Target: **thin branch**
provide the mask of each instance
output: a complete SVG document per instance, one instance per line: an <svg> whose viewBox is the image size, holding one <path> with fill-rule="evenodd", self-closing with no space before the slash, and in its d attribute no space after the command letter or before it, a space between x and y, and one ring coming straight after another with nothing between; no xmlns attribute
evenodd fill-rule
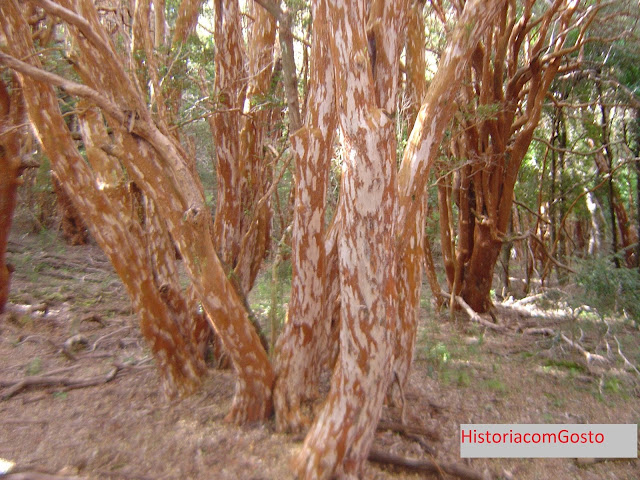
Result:
<svg viewBox="0 0 640 480"><path fill-rule="evenodd" d="M105 375L81 379L71 379L67 377L52 377L47 375L39 376L29 376L21 380L11 381L0 381L1 385L12 385L7 391L0 396L0 400L7 400L27 387L54 386L63 386L67 390L87 387L105 384L113 380L118 372L123 367L116 365Z"/></svg>
<svg viewBox="0 0 640 480"><path fill-rule="evenodd" d="M264 8L268 12L279 22L280 22L284 14L284 13L278 4L271 2L267 0L254 0L254 2Z"/></svg>
<svg viewBox="0 0 640 480"><path fill-rule="evenodd" d="M85 18L70 10L50 0L31 0L31 2L41 7L50 14L57 16L68 23L74 26L97 48L103 51L118 65L121 61L115 54L108 42L103 39Z"/></svg>
<svg viewBox="0 0 640 480"><path fill-rule="evenodd" d="M533 140L539 142L543 144L552 150L557 152L569 154L579 156L591 156L603 151L611 146L624 143L622 140L617 142L602 145L601 147L588 151L582 152L570 149L558 147L553 145L547 140L543 138L539 137L533 137Z"/></svg>
<svg viewBox="0 0 640 480"><path fill-rule="evenodd" d="M0 64L1 64L18 72L31 77L38 81L56 86L61 88L70 94L89 99L102 109L108 114L121 123L125 122L125 115L121 108L109 99L90 87L71 81L52 73L19 60L5 53L0 51Z"/></svg>
<svg viewBox="0 0 640 480"><path fill-rule="evenodd" d="M640 372L637 367L628 360L626 356L622 353L621 349L621 345L617 337L617 336L614 335L614 340L616 341L618 349L618 352L620 356L623 360L624 362L624 366L631 369L639 376L640 376Z"/></svg>
<svg viewBox="0 0 640 480"><path fill-rule="evenodd" d="M513 203L517 206L518 206L526 210L533 215L537 217L541 221L545 223L550 224L551 222L543 217L540 213L534 211L526 205L517 200L514 199Z"/></svg>

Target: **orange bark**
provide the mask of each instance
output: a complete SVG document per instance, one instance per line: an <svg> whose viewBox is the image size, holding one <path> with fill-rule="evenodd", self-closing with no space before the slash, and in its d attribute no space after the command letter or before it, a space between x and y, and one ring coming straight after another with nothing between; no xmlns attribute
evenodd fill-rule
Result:
<svg viewBox="0 0 640 480"><path fill-rule="evenodd" d="M268 93L270 84L275 36L275 22L261 7L254 10L251 47L246 53L242 36L239 3L235 0L231 2L217 2L215 37L217 47L215 58L216 73L215 84L216 111L209 121L216 143L217 200L214 227L215 243L222 260L235 275L242 292L248 292L252 287L270 241L269 233L271 214L271 207L268 201L259 205L259 200L268 190L271 173L263 153L267 129L271 123L269 109L261 108L245 112L245 101L255 102L261 99ZM245 67L245 56L249 58L248 71Z"/></svg>
<svg viewBox="0 0 640 480"><path fill-rule="evenodd" d="M397 280L399 303L399 323L395 340L393 369L396 382L403 388L406 384L412 363L417 327L417 319L422 273L423 250L422 250L426 209L425 204L426 186L431 168L438 154L439 146L449 122L455 110L455 101L472 54L485 31L492 25L503 1L476 1L467 2L451 35L435 76L431 82L411 133L403 157L398 176L398 212L396 216L398 260ZM393 397L398 399L396 390Z"/></svg>
<svg viewBox="0 0 640 480"><path fill-rule="evenodd" d="M325 220L328 177L337 121L335 110L335 99L333 71L329 54L329 35L325 3L314 4L313 40L310 90L305 125L293 134L291 138L295 158L296 178L293 218L292 249L292 285L287 322L276 346L276 382L274 388L274 396L277 429L281 431L299 431L310 423L310 419L301 412L301 401L314 400L321 369L325 363L331 323L331 310L327 297L330 282L337 282L337 274L332 278L327 267L325 247Z"/></svg>
<svg viewBox="0 0 640 480"><path fill-rule="evenodd" d="M181 375L177 384L184 387L188 378L197 379L197 366L189 362L193 348L181 335L153 281L144 257L140 230L135 222L123 222L127 211L120 195L112 195L99 186L68 135L59 128L62 123L52 85L62 86L70 94L83 96L101 108L113 131L111 142L100 147L117 155L139 187L157 205L163 205L163 218L179 249L199 300L220 336L237 372L236 394L228 417L230 421L241 422L263 419L270 413L273 375L267 356L239 298L228 280L211 241L212 224L206 209L202 186L193 173L182 149L173 139L164 135L154 124L143 100L138 95L100 24L92 2L82 1L82 16L48 0L38 0L39 5L67 21L71 31L81 33L85 40L77 38L84 48L81 58L101 61L102 70L88 70L97 89L69 81L40 69L23 19L13 1L0 4L2 24L14 55L35 62L36 67L0 53L0 61L19 71L28 104L29 116L60 178L65 178L65 187L82 194L73 197L91 227L93 235L109 257L128 289L137 311L141 312L143 334L152 340L152 347L171 378Z"/></svg>
<svg viewBox="0 0 640 480"><path fill-rule="evenodd" d="M6 262L6 253L10 230L17 199L17 190L20 183L21 150L20 139L22 132L20 126L24 119L25 114L20 91L16 81L13 81L10 89L1 78L0 81L0 314L4 311L9 294L10 278L10 272Z"/></svg>
<svg viewBox="0 0 640 480"><path fill-rule="evenodd" d="M385 85L376 90L367 53L367 36L363 21L365 13L361 2L330 1L331 48L336 78L336 92L345 151L342 182L343 216L338 244L341 306L340 351L328 399L312 425L296 461L298 475L308 478L325 478L334 474L357 475L361 470L371 444L391 373L392 340L395 329L396 310L394 229L392 225L396 194L395 173L395 145L393 124L377 104L388 105L390 94L395 92L397 68L390 77L385 69L397 62L397 44L389 37L389 43L396 46L380 57L378 77ZM404 13L398 4L386 4L384 15L395 28L396 36Z"/></svg>
<svg viewBox="0 0 640 480"><path fill-rule="evenodd" d="M448 231L458 231L453 275L448 276L450 289L458 293L476 312L485 312L492 306L490 294L494 269L511 216L514 188L520 166L532 139L533 133L538 124L544 100L552 81L563 64L566 55L577 50L584 40L586 31L600 7L593 8L583 14L574 44L568 47L565 43L579 5L556 1L536 17L533 12L534 0L528 0L521 11L512 4L503 4L499 22L486 34L482 44L474 52L469 80L461 93L461 102L468 111L460 121L461 134L452 146L455 157L468 160L468 164L457 173L457 184L451 191L454 197L447 202L455 202L459 210L457 227L453 225L453 217L449 216L449 228L441 228L441 235L448 235ZM447 207L441 205L441 215Z"/></svg>

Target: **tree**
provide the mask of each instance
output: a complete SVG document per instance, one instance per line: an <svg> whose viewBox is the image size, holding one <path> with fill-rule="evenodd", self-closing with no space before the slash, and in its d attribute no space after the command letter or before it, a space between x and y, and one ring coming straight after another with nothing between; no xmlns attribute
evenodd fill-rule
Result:
<svg viewBox="0 0 640 480"><path fill-rule="evenodd" d="M472 67L461 98L464 107L456 120L459 127L451 141L451 155L461 163L455 174L445 175L439 183L440 194L441 238L449 286L453 294L460 295L476 312L486 312L492 305L490 294L494 269L510 222L514 188L519 170L539 121L544 100L557 73L577 68L576 60L572 57L588 39L587 32L596 15L603 5L598 2L581 11L577 2L557 0L548 6L529 0L521 7L512 2L503 10L500 21L490 30L474 53ZM454 202L458 209L457 221L452 213ZM457 231L457 239L448 233Z"/></svg>
<svg viewBox="0 0 640 480"><path fill-rule="evenodd" d="M77 48L84 84L79 84L43 70L35 55L30 32L19 6L14 1L1 4L3 34L10 39L7 49L12 55L1 53L2 62L17 71L23 89L29 118L59 178L64 179L64 184L100 246L107 254L124 283L141 318L141 329L151 344L167 385L174 390L187 391L196 386L202 369L192 336L199 332L189 322L196 321L187 309L173 304L171 284L158 284L153 261L158 260L157 268L161 268L175 258L173 247L146 254L144 235L130 197L125 193L128 187L122 180L125 168L147 199L162 207L163 216L156 225L170 233L184 260L196 294L210 322L219 333L238 375L236 394L229 419L240 422L264 418L271 410L272 369L242 301L229 281L211 240L212 224L206 208L202 186L191 168L186 153L173 137L165 135L153 120L139 89L124 68L122 61L101 25L93 3L89 1L75 2L73 11L70 1L55 3L44 0L36 3L49 14L58 16L66 22ZM61 118L53 85L88 101L99 109L92 133L96 138L95 156L88 165L81 156ZM16 58L30 59L28 63Z"/></svg>
<svg viewBox="0 0 640 480"><path fill-rule="evenodd" d="M403 387L406 383L415 341L422 258L423 212L426 178L453 110L453 100L464 74L466 65L480 37L498 13L500 2L469 2L453 32L437 73L422 104L396 179L393 126L388 117L394 115L397 84L398 59L408 4L373 2L368 15L360 2L328 1L331 30L331 49L336 79L336 94L341 130L345 139L345 163L343 169L338 240L340 287L340 350L328 398L313 423L296 461L296 471L304 478L325 478L334 474L356 475L360 472L370 446L385 394L392 378Z"/></svg>
<svg viewBox="0 0 640 480"><path fill-rule="evenodd" d="M298 430L311 426L294 465L299 476L306 478L361 475L385 399L402 402L415 346L424 250L428 176L454 114L464 131L451 141L459 157L470 160L459 173L460 191L444 179L441 213L454 211L449 194L457 192L460 229L456 254L451 243L444 257L452 262L451 291L486 309L491 275L508 222L515 178L540 116L541 103L565 56L577 50L598 7L581 12L576 29L571 26L577 3L557 0L547 9L497 0L454 2L455 17L434 78L427 87L420 47L421 3L349 0L319 0L313 3L313 36L309 92L304 126L300 121L290 18L286 10L263 0L249 3L252 34L243 35L239 1L215 2L215 77L211 94L210 126L216 142L217 197L215 221L211 217L193 159L176 129L176 106L181 103L181 89L159 70L167 58L159 49L167 40L165 2L138 1L132 15L131 40L124 49L105 28L106 22L90 0L29 0L47 16L63 24L74 74L60 75L45 69L27 21L25 7L14 0L0 2L0 23L5 39L0 62L14 71L22 88L28 117L62 185L125 284L169 389L186 393L197 386L203 371L200 337L210 324L216 331L236 370L236 392L228 419L237 423L266 419L275 407L278 430ZM276 20L279 30L292 150L296 165L292 242L293 283L288 322L277 344L273 366L251 321L243 296L251 287L267 246L273 171L264 151L272 114L265 100L277 69L273 66ZM396 143L400 61L405 42L411 67L406 79L411 93L410 134L400 159ZM336 137L342 140L342 169L340 198L334 219L327 218L328 171ZM164 44L165 51L175 52L193 30L202 1L181 2L171 45ZM76 98L81 140L76 141L62 119L56 88ZM329 394L314 419L303 403L315 399L321 371L333 368ZM187 291L178 283L174 244L183 260L191 283ZM408 21L419 31L404 42ZM208 91L211 79L202 74L203 90ZM187 70L176 55L177 71ZM444 226L452 233L453 214ZM470 104L470 112L460 108L460 101ZM441 2L432 2L443 15Z"/></svg>
<svg viewBox="0 0 640 480"><path fill-rule="evenodd" d="M17 198L17 190L20 183L19 178L22 165L21 140L25 114L21 91L15 76L9 85L0 78L0 314L4 311L9 293L9 284L11 268L6 262L6 253L10 229Z"/></svg>

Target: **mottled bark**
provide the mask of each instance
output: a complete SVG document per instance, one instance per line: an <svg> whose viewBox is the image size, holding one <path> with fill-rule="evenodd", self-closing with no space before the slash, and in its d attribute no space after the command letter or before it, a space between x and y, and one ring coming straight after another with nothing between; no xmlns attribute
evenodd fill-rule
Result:
<svg viewBox="0 0 640 480"><path fill-rule="evenodd" d="M426 187L430 170L438 154L438 149L455 109L455 101L472 54L485 31L492 25L503 2L498 0L488 1L475 0L467 3L452 33L436 74L429 87L408 141L398 175L398 209L396 213L398 261L397 279L399 303L399 320L394 349L394 377L400 386L404 387L407 382L414 352L421 281L422 250L425 219L425 205ZM393 396L397 398L401 388Z"/></svg>
<svg viewBox="0 0 640 480"><path fill-rule="evenodd" d="M252 13L251 42L246 50L243 43L239 4L236 0L228 3L216 2L216 17L215 38L217 47L215 56L216 76L215 80L216 112L208 119L216 142L217 197L214 230L216 246L224 263L232 270L242 291L247 293L252 287L265 254L270 244L270 226L272 211L269 201L259 202L267 191L271 180L271 171L264 153L264 149L272 114L270 108L260 105L269 92L274 51L275 31L275 21L267 12L254 6ZM249 60L245 68L245 56ZM251 105L246 109L247 99Z"/></svg>
<svg viewBox="0 0 640 480"><path fill-rule="evenodd" d="M265 255L271 243L271 223L272 211L270 199L262 200L269 188L272 180L272 170L269 166L265 152L265 147L269 139L268 132L273 123L274 110L264 103L270 92L273 66L275 34L275 21L267 11L253 4L253 23L250 30L252 40L247 47L249 81L246 96L250 103L255 105L251 113L243 117L243 125L240 134L240 152L243 158L239 160L244 167L244 181L242 185L244 189L241 193L243 216L241 224L241 239L238 257L234 272L244 292L248 292L252 288Z"/></svg>
<svg viewBox="0 0 640 480"><path fill-rule="evenodd" d="M66 193L56 176L52 174L52 183L53 191L56 196L56 206L61 223L60 227L62 235L68 244L73 245L83 245L87 243L89 239L89 234L86 225L73 205L72 201Z"/></svg>
<svg viewBox="0 0 640 480"><path fill-rule="evenodd" d="M408 12L407 20L406 65L406 86L405 90L409 105L407 116L407 122L410 130L415 123L418 112L423 103L427 91L426 72L426 61L424 12L425 0L414 0Z"/></svg>
<svg viewBox="0 0 640 480"><path fill-rule="evenodd" d="M335 71L336 93L345 147L342 183L343 207L343 221L338 243L341 305L340 351L327 401L312 425L301 451L296 458L296 471L304 478L327 478L333 475L359 475L366 459L380 414L391 373L392 340L396 324L395 258L393 218L396 196L395 169L395 144L393 124L376 103L376 99L386 105L390 94L395 92L395 79L388 80L389 91L376 90L367 49L367 33L364 28L365 12L363 2L328 1L332 59ZM387 4L385 14L393 26L403 12L395 10L397 4ZM381 78L386 78L386 64L393 65L396 54L381 60ZM399 35L398 30L389 30L386 34Z"/></svg>
<svg viewBox="0 0 640 480"><path fill-rule="evenodd" d="M23 133L21 126L25 118L25 114L20 89L15 78L12 82L10 87L0 78L0 314L4 311L6 303L8 299L10 283L10 271L6 261L7 246L15 207L17 200L17 190L20 183L21 151L20 137Z"/></svg>
<svg viewBox="0 0 640 480"><path fill-rule="evenodd" d="M276 382L274 388L274 401L276 412L276 426L279 431L299 431L310 423L310 419L301 411L301 402L316 399L320 372L326 361L326 350L331 328L331 306L327 301L330 283L338 280L327 267L325 247L325 220L328 177L337 121L335 101L333 68L329 54L329 33L325 2L317 2L313 10L313 44L311 56L312 61L306 123L291 136L294 155L296 184L293 215L292 252L292 285L287 322L276 346Z"/></svg>
<svg viewBox="0 0 640 480"><path fill-rule="evenodd" d="M125 210L123 205L115 206L116 196L108 197L108 191L97 189L91 173L78 153L68 132L58 129L64 122L57 106L57 98L49 85L36 82L24 76L21 80L25 94L29 116L47 154L51 160L53 170L59 178L64 178L68 193L73 192L77 207L91 228L94 237L105 251L128 290L135 310L140 315L142 332L149 341L169 391L188 392L200 382L197 368L189 354L190 348L180 336L159 295L152 284L152 280L140 251L144 249L140 231L134 227L127 229L120 220ZM5 19L12 20L7 13Z"/></svg>
<svg viewBox="0 0 640 480"><path fill-rule="evenodd" d="M60 178L64 178L66 188L84 194L74 197L92 229L93 235L110 258L129 291L137 310L148 315L142 319L143 333L153 341L152 347L171 374L197 379L196 365L186 365L192 346L182 338L154 284L144 257L139 254L145 250L138 240L142 235L135 222L122 221L126 206L114 203L123 196L108 196L95 180L69 137L55 126L62 124L52 85L63 86L70 94L82 96L101 107L113 131L110 143L100 148L117 156L141 190L158 205L163 205L163 218L178 247L195 290L205 312L220 336L237 372L236 394L228 419L237 423L265 418L271 412L271 390L273 375L267 357L243 304L228 280L211 241L212 224L206 208L202 186L193 173L182 149L173 139L164 135L152 122L150 113L136 91L98 21L94 6L90 1L82 1L82 16L47 0L37 0L44 8L59 15L82 34L87 41L79 40L89 50L82 53L102 60L102 69L90 71L96 86L100 86L103 94L88 86L76 84L0 53L0 61L20 72L30 117ZM17 6L11 1L0 4L3 27L15 56L36 61ZM174 371L181 362L184 369Z"/></svg>
<svg viewBox="0 0 640 480"><path fill-rule="evenodd" d="M244 95L246 73L244 64L239 6L237 0L227 2L216 2L215 42L217 47L214 61L216 72L214 90L216 103L214 108L221 110L208 118L216 145L216 159L217 199L213 234L221 260L232 269L236 266L240 248L241 235L243 176L244 165L241 161L240 141L241 117Z"/></svg>

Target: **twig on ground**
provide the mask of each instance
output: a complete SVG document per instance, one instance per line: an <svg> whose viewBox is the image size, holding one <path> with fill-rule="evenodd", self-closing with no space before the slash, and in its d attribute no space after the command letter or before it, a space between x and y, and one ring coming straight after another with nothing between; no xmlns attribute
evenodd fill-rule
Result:
<svg viewBox="0 0 640 480"><path fill-rule="evenodd" d="M608 364L609 362L607 358L601 355L592 353L586 350L578 341L574 341L568 338L564 333L560 332L559 337L570 346L584 355L587 363L589 365L592 361L604 364ZM523 331L524 334L537 334L550 336L554 336L558 335L556 331L550 328L528 328Z"/></svg>
<svg viewBox="0 0 640 480"><path fill-rule="evenodd" d="M60 368L58 369L52 370L43 374L43 376L48 376L57 375L62 373L66 373L75 369L79 368L79 365L72 365L74 366Z"/></svg>
<svg viewBox="0 0 640 480"><path fill-rule="evenodd" d="M76 346L80 345L84 345L84 346L88 345L88 339L84 335L80 334L76 334L66 340L63 345L62 350L65 355L75 358L73 352L76 348Z"/></svg>
<svg viewBox="0 0 640 480"><path fill-rule="evenodd" d="M622 353L621 349L621 345L617 337L614 334L614 338L617 344L618 350L619 356L623 359L624 363L624 367L632 369L638 376L640 376L640 372L637 367L628 360L626 356Z"/></svg>
<svg viewBox="0 0 640 480"><path fill-rule="evenodd" d="M609 363L606 358L598 354L594 354L589 352L577 342L573 341L567 337L564 333L560 333L560 338L573 348L578 351L584 355L588 364L590 364L592 360L601 363L605 364Z"/></svg>
<svg viewBox="0 0 640 480"><path fill-rule="evenodd" d="M495 324L486 320L479 315L460 297L456 295L455 299L458 304L463 308L472 321L479 323L484 326L491 329L498 331L504 331L506 327L499 325Z"/></svg>
<svg viewBox="0 0 640 480"><path fill-rule="evenodd" d="M118 329L114 331L102 336L95 341L92 346L88 351L91 352L95 351L96 348L98 344L99 343L103 340L119 332L130 328L129 326L125 326Z"/></svg>
<svg viewBox="0 0 640 480"><path fill-rule="evenodd" d="M419 472L433 472L442 474L442 472L464 479L471 480L486 480L488 477L461 464L457 463L437 463L434 461L423 459L412 459L393 454L376 449L371 449L368 457L370 461L378 463L388 464Z"/></svg>
<svg viewBox="0 0 640 480"><path fill-rule="evenodd" d="M550 336L554 336L557 334L556 333L553 329L549 328L544 327L540 328L527 328L523 330L523 334L530 334L532 335L536 334Z"/></svg>
<svg viewBox="0 0 640 480"><path fill-rule="evenodd" d="M420 435L439 441L442 439L440 433L434 429L419 425L407 425L400 423L381 420L378 424L378 430L389 430L406 434L415 434Z"/></svg>
<svg viewBox="0 0 640 480"><path fill-rule="evenodd" d="M21 380L13 381L0 380L0 385L11 387L0 396L0 400L7 400L27 387L56 386L61 386L68 390L82 388L104 384L109 382L114 379L121 367L117 365L113 368L105 375L81 379L73 379L66 377L52 377L47 375L39 376L33 376L27 377Z"/></svg>

